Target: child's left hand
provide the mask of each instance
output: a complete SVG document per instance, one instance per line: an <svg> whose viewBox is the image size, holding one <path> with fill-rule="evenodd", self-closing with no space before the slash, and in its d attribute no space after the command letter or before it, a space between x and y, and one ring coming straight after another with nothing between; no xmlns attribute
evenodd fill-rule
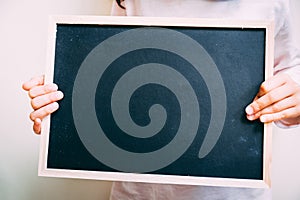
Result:
<svg viewBox="0 0 300 200"><path fill-rule="evenodd" d="M284 120L290 124L288 125L299 124L300 122L300 85L295 82L289 75L283 73L274 76L262 83L258 93L251 104L247 106L246 110L247 118L252 121L258 119L262 122L266 123L275 121Z"/></svg>

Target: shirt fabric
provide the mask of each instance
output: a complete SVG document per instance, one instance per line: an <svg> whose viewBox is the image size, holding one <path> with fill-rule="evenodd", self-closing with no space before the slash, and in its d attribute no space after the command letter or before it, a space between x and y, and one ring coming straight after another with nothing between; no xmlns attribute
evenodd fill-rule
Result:
<svg viewBox="0 0 300 200"><path fill-rule="evenodd" d="M275 41L274 64L274 73L287 73L300 85L300 53L293 45L290 27L289 14L289 5L288 0L195 0L125 0L122 5L127 9L122 9L114 2L112 9L112 15L130 16L171 17L217 18L255 20L274 20L275 24ZM234 188L224 187L195 186L174 185L160 184L139 183L123 182L115 182L112 187L111 196L111 200L184 200L263 200L271 199L271 189ZM283 120L277 123L278 126L285 127L289 127L297 124L297 121L292 120Z"/></svg>

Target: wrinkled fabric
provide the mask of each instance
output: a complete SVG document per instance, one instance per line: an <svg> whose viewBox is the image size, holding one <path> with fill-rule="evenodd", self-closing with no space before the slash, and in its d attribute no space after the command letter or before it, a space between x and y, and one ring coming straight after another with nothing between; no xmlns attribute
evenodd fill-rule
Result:
<svg viewBox="0 0 300 200"><path fill-rule="evenodd" d="M111 192L111 200L271 200L271 189L262 189L240 188L217 187L201 186L197 186L175 185L142 183L122 182L115 182L112 187Z"/></svg>
<svg viewBox="0 0 300 200"><path fill-rule="evenodd" d="M290 33L289 5L287 0L190 0L126 0L122 3L126 9L122 9L113 3L112 11L112 15L131 16L171 17L187 17L210 18L236 19L253 20L274 20L275 24L275 41L274 64L274 74L279 73L288 73L296 82L300 84L300 53L293 45L292 37ZM115 182L112 187L111 196L111 200L269 200L271 199L271 189L230 188L226 187L191 186L138 183L120 182ZM281 122L276 122L277 126L286 127L292 126L297 123L289 119Z"/></svg>

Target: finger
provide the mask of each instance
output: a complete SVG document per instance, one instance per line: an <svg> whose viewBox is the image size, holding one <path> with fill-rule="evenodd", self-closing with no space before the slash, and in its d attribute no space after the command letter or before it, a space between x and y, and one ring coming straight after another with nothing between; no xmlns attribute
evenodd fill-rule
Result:
<svg viewBox="0 0 300 200"><path fill-rule="evenodd" d="M280 87L273 90L261 97L253 101L246 109L246 113L249 115L253 115L259 112L265 108L290 96L295 93L295 89L293 87L289 87L289 85L284 85Z"/></svg>
<svg viewBox="0 0 300 200"><path fill-rule="evenodd" d="M255 120L259 118L260 118L261 115L276 113L280 112L289 108L297 106L297 101L294 100L296 99L292 97L288 97L276 103L275 103L252 115L247 115L247 118L250 120Z"/></svg>
<svg viewBox="0 0 300 200"><path fill-rule="evenodd" d="M23 82L22 88L27 91L28 91L35 86L42 85L44 84L44 75L36 77L35 77L24 83Z"/></svg>
<svg viewBox="0 0 300 200"><path fill-rule="evenodd" d="M283 111L271 114L266 114L261 116L260 119L261 122L265 123L277 121L284 119L293 118L297 117L299 114L299 110L300 110L299 106L295 107L294 107L283 110Z"/></svg>
<svg viewBox="0 0 300 200"><path fill-rule="evenodd" d="M271 91L285 84L286 83L288 78L287 75L283 74L281 75L279 75L271 77L267 80L261 84L259 91L257 95L258 99L259 98L265 95Z"/></svg>
<svg viewBox="0 0 300 200"><path fill-rule="evenodd" d="M30 98L35 98L35 97L43 95L49 93L54 92L58 90L58 86L55 84L48 84L46 85L39 86L33 87L33 88L29 90L29 94Z"/></svg>
<svg viewBox="0 0 300 200"><path fill-rule="evenodd" d="M295 101L293 97L289 97L287 98L286 98L264 109L260 112L260 115L276 113L280 112L289 108L291 108L297 106L297 102Z"/></svg>
<svg viewBox="0 0 300 200"><path fill-rule="evenodd" d="M33 131L37 134L40 134L41 130L41 119L40 118L36 118L34 121L33 127Z"/></svg>
<svg viewBox="0 0 300 200"><path fill-rule="evenodd" d="M40 96L37 97L31 100L31 105L34 110L36 110L45 106L48 104L61 100L63 97L63 93L60 91L57 91L50 93Z"/></svg>
<svg viewBox="0 0 300 200"><path fill-rule="evenodd" d="M30 114L30 118L34 123L37 118L38 118L42 120L44 118L50 114L54 112L59 108L59 104L56 102L54 102L41 108L34 111Z"/></svg>

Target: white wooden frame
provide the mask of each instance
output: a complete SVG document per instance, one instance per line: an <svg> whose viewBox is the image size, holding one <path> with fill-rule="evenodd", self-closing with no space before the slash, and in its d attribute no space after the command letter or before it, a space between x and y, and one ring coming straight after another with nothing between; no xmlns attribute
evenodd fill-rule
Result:
<svg viewBox="0 0 300 200"><path fill-rule="evenodd" d="M272 158L271 153L272 131L272 124L265 124L264 126L265 134L264 132L263 159L263 180L234 179L226 178L197 177L168 175L140 174L131 173L113 172L83 171L85 170L71 170L51 169L47 168L47 162L49 138L50 118L49 116L43 121L42 128L42 132L40 148L39 176L56 177L90 179L116 181L143 182L154 183L177 184L199 185L218 186L243 187L256 188L265 188L271 186L271 162ZM270 21L234 21L222 19L208 19L166 18L145 18L137 17L83 16L53 16L50 18L48 51L47 60L47 68L45 76L45 82L49 83L53 82L56 32L57 24L82 24L105 25L132 25L155 26L170 26L199 27L242 28L262 28L266 29L265 76L266 79L273 74L273 51L274 46L273 23Z"/></svg>

